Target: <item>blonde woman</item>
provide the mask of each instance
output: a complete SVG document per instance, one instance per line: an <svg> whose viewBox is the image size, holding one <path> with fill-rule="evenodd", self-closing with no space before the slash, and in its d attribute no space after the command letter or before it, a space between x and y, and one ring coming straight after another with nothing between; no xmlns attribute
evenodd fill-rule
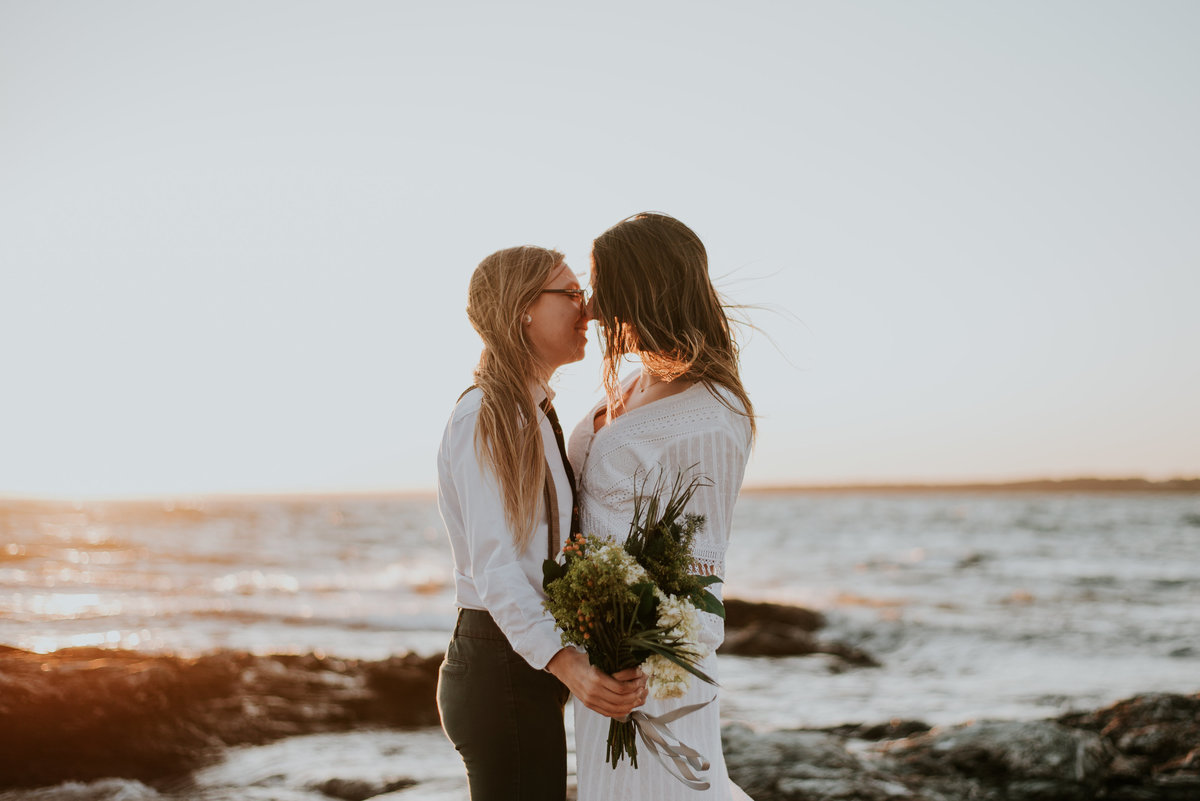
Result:
<svg viewBox="0 0 1200 801"><path fill-rule="evenodd" d="M753 407L740 379L736 347L722 303L709 278L706 250L696 234L684 224L666 215L642 213L619 223L594 240L590 313L599 322L605 346L603 371L606 396L572 432L569 455L578 475L583 531L622 540L633 518L634 476L701 476L709 480L695 494L685 511L705 515L705 526L693 545L693 572L722 576L734 504L740 489L755 429ZM578 801L697 801L745 799L746 795L729 781L721 749L717 688L696 679L682 698L649 701L642 711L655 716L691 704L711 703L670 723L674 735L709 759L705 790L687 787L649 754L641 754L637 770L626 761L613 768L604 761L608 720L579 703L575 708ZM723 620L703 612L702 641L714 651L723 639ZM642 368L619 382L617 372L626 356L637 356ZM699 666L712 678L718 675L715 655L710 654Z"/></svg>
<svg viewBox="0 0 1200 801"><path fill-rule="evenodd" d="M548 381L558 367L583 358L588 320L584 292L558 252L534 247L518 247L496 252L482 261L470 279L468 317L485 344L471 387L459 400L446 427L438 455L438 503L453 550L458 618L439 676L438 703L444 730L466 763L472 801L563 801L565 794L567 757L562 712L569 691L596 715L621 717L645 698L645 681L635 669L611 677L590 666L584 654L563 646L553 619L542 607L541 564L574 529L574 479L563 448Z"/></svg>

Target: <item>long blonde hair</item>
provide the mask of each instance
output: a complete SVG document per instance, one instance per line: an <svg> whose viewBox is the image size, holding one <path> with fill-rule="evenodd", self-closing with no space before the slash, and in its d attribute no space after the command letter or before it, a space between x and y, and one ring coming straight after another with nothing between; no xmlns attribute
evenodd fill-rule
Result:
<svg viewBox="0 0 1200 801"><path fill-rule="evenodd" d="M724 405L749 419L753 436L756 429L753 407L740 379L737 346L723 302L710 281L706 249L696 234L680 221L664 214L644 212L620 221L593 241L594 316L599 320L604 336L603 380L610 408L621 405L618 371L624 355L637 354L647 372L669 381L682 378L701 382ZM724 387L740 401L739 409L713 390L716 385Z"/></svg>
<svg viewBox="0 0 1200 801"><path fill-rule="evenodd" d="M475 384L482 389L482 401L477 422L475 448L482 463L493 470L504 498L505 519L518 551L524 551L531 540L545 480L545 457L530 387L543 368L526 337L522 318L564 257L560 252L524 245L499 251L485 258L474 271L469 284L467 316L485 345L474 373Z"/></svg>

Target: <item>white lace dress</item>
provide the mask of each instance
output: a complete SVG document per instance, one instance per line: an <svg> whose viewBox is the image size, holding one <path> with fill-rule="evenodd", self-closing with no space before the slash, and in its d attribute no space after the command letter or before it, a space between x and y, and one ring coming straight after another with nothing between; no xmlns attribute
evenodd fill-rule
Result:
<svg viewBox="0 0 1200 801"><path fill-rule="evenodd" d="M701 383L680 393L631 410L593 434L593 417L604 404L598 404L575 429L569 440L569 456L577 476L583 532L623 540L631 522L635 474L641 480L649 473L651 487L660 470L669 478L688 469L711 480L711 485L697 491L686 511L704 515L707 521L694 544L695 571L724 576L724 561L734 505L741 485L750 448L750 427L747 418L728 409ZM734 801L748 797L729 781L721 749L719 701L670 723L674 735L706 757L712 766L704 778L711 784L707 791L692 790L668 773L639 740L639 768L632 770L626 758L615 770L604 760L609 720L574 701L579 801ZM715 698L718 688L694 678L685 697L650 701L641 709L652 715ZM703 639L714 652L701 663L701 669L719 682L715 652L725 633L722 619L703 612ZM734 395L716 388L736 408L741 408ZM720 583L710 588L720 597ZM624 382L627 387L636 374Z"/></svg>

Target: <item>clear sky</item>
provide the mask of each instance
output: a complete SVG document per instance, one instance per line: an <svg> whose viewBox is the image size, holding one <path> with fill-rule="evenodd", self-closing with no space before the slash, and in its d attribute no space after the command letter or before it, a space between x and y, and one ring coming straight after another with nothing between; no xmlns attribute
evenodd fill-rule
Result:
<svg viewBox="0 0 1200 801"><path fill-rule="evenodd" d="M558 247L585 274L592 237L628 214L653 208L680 217L707 242L713 274L731 300L764 306L744 350L744 379L762 417L748 483L968 480L1043 476L1200 474L1200 4L1192 2L694 2L578 3L254 2L0 2L0 494L64 495L431 489L440 430L479 353L464 312L468 274L487 252L521 243ZM585 361L560 372L558 409L569 427L600 394L596 343Z"/></svg>

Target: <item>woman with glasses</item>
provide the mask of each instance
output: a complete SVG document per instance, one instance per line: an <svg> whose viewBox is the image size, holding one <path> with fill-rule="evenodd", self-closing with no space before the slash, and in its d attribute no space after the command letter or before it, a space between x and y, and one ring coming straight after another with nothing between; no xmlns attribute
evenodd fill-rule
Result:
<svg viewBox="0 0 1200 801"><path fill-rule="evenodd" d="M466 763L472 801L563 801L566 787L566 749L562 713L568 691L599 716L624 716L646 697L645 681L635 669L611 677L590 666L585 654L563 646L553 617L542 607L541 566L579 526L572 476L547 381L560 366L583 359L588 319L584 294L559 252L533 247L518 247L496 252L482 261L470 279L467 315L484 344L472 387L461 396L447 423L438 456L438 504L453 550L458 620L439 674L438 703L444 730Z"/></svg>
<svg viewBox="0 0 1200 801"><path fill-rule="evenodd" d="M723 576L734 504L740 488L755 429L753 407L741 381L736 347L722 302L709 279L706 250L697 235L682 222L661 214L642 213L618 223L593 241L590 314L599 322L604 342L603 372L607 398L595 406L571 435L570 458L578 474L583 531L622 541L633 518L635 488L653 486L657 476L671 482L677 476L703 480L684 512L703 515L706 522L693 543L692 573ZM625 799L684 801L746 799L746 795L729 781L721 750L719 711L715 687L693 678L684 697L650 700L641 710L656 717L692 705L708 704L669 723L678 740L701 753L711 763L701 780L689 787L649 754L641 755L636 770L625 760L614 769L605 761L608 720L582 704L575 704L578 801ZM717 679L716 648L724 638L723 619L703 612L701 640L712 651L698 666L707 674ZM617 372L626 356L637 356L641 368L620 381Z"/></svg>

